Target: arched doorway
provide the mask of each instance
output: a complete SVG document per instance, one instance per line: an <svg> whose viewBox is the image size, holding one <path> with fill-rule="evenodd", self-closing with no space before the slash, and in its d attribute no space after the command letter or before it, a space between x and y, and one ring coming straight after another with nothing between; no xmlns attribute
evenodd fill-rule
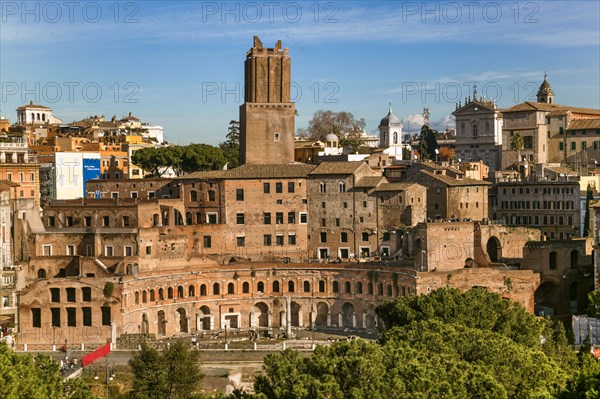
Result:
<svg viewBox="0 0 600 399"><path fill-rule="evenodd" d="M267 306L264 302L260 302L256 304L255 303L254 310L255 314L257 323L257 327L262 328L267 328L269 327L268 304Z"/></svg>
<svg viewBox="0 0 600 399"><path fill-rule="evenodd" d="M166 335L166 322L165 313L163 310L159 310L157 314L158 330L158 336L162 336Z"/></svg>
<svg viewBox="0 0 600 399"><path fill-rule="evenodd" d="M315 321L315 325L318 326L327 326L328 315L329 311L329 306L325 303L320 301L317 305L317 313Z"/></svg>
<svg viewBox="0 0 600 399"><path fill-rule="evenodd" d="M495 263L500 261L499 260L502 256L501 251L501 247L500 242L498 238L494 236L493 236L488 239L486 247L488 255L491 261Z"/></svg>
<svg viewBox="0 0 600 399"><path fill-rule="evenodd" d="M579 282L575 281L570 284L569 289L569 307L570 313L575 314L577 314L579 309L578 292L578 283ZM576 254L576 251L572 251L575 252Z"/></svg>
<svg viewBox="0 0 600 399"><path fill-rule="evenodd" d="M342 307L342 327L347 328L351 328L355 327L354 322L354 306L350 303L346 302Z"/></svg>
<svg viewBox="0 0 600 399"><path fill-rule="evenodd" d="M536 316L553 316L560 313L562 309L557 309L558 287L554 283L550 282L543 282L537 289L534 294L534 311Z"/></svg>
<svg viewBox="0 0 600 399"><path fill-rule="evenodd" d="M290 313L291 326L300 326L300 310L301 306L297 303L295 302L291 302L290 306L290 310L291 314Z"/></svg>
<svg viewBox="0 0 600 399"><path fill-rule="evenodd" d="M203 306L199 308L200 313L201 325L201 329L204 331L210 331L211 329L211 323L210 308L207 306Z"/></svg>
<svg viewBox="0 0 600 399"><path fill-rule="evenodd" d="M368 329L373 330L376 328L376 315L371 312L369 312L366 317L366 326L364 326Z"/></svg>
<svg viewBox="0 0 600 399"><path fill-rule="evenodd" d="M188 333L188 327L186 311L184 308L178 308L177 311L179 330L179 332L184 333Z"/></svg>

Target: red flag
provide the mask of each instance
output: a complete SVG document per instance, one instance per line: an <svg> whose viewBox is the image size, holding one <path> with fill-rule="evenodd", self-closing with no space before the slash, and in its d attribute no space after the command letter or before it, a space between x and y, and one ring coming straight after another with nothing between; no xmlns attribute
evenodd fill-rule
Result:
<svg viewBox="0 0 600 399"><path fill-rule="evenodd" d="M104 357L110 353L111 349L111 345L112 344L108 343L107 344L101 347L95 351L88 354L82 357L82 366L84 367Z"/></svg>

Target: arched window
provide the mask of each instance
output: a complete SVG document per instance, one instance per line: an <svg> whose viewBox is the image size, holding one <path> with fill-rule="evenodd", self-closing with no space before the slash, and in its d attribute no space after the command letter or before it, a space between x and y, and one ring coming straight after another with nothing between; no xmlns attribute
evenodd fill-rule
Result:
<svg viewBox="0 0 600 399"><path fill-rule="evenodd" d="M219 295L220 293L220 287L219 283L214 283L213 286L213 295Z"/></svg>
<svg viewBox="0 0 600 399"><path fill-rule="evenodd" d="M209 190L208 193L208 201L215 201L215 191L213 190Z"/></svg>
<svg viewBox="0 0 600 399"><path fill-rule="evenodd" d="M262 293L263 291L264 293L264 283L261 281L257 283L257 291Z"/></svg>
<svg viewBox="0 0 600 399"><path fill-rule="evenodd" d="M361 284L361 282L356 282L355 287L355 293L360 294L364 293L363 292L362 282Z"/></svg>
<svg viewBox="0 0 600 399"><path fill-rule="evenodd" d="M398 144L398 136L397 132L394 132L393 135L393 144Z"/></svg>
<svg viewBox="0 0 600 399"><path fill-rule="evenodd" d="M387 286L387 294L388 296L392 296L393 295L393 291L392 286L393 285L389 284Z"/></svg>
<svg viewBox="0 0 600 399"><path fill-rule="evenodd" d="M147 303L147 292L144 290L142 293L142 303Z"/></svg>
<svg viewBox="0 0 600 399"><path fill-rule="evenodd" d="M324 280L320 280L319 283L319 291L320 293L324 293L325 291L325 282Z"/></svg>
<svg viewBox="0 0 600 399"><path fill-rule="evenodd" d="M43 112L41 116L42 117L42 121L44 121L45 123L46 119L45 115Z"/></svg>
<svg viewBox="0 0 600 399"><path fill-rule="evenodd" d="M164 300L164 292L163 288L160 288L158 291L159 300Z"/></svg>
<svg viewBox="0 0 600 399"><path fill-rule="evenodd" d="M488 133L489 133L490 129L490 124L487 120L485 123L485 132Z"/></svg>
<svg viewBox="0 0 600 399"><path fill-rule="evenodd" d="M306 293L310 292L310 282L308 281L304 281L303 286L304 292Z"/></svg>
<svg viewBox="0 0 600 399"><path fill-rule="evenodd" d="M344 285L345 286L344 289L345 293L351 293L351 283L348 281L346 281Z"/></svg>
<svg viewBox="0 0 600 399"><path fill-rule="evenodd" d="M249 284L248 282L244 282L242 286L242 292L245 293L249 293Z"/></svg>
<svg viewBox="0 0 600 399"><path fill-rule="evenodd" d="M152 302L156 300L155 295L155 291L156 290L152 289L149 291L150 301Z"/></svg>
<svg viewBox="0 0 600 399"><path fill-rule="evenodd" d="M188 289L188 296L191 297L195 297L195 287L194 285L190 285Z"/></svg>
<svg viewBox="0 0 600 399"><path fill-rule="evenodd" d="M184 296L184 290L182 286L178 286L177 291L177 297L179 298L183 298Z"/></svg>
<svg viewBox="0 0 600 399"><path fill-rule="evenodd" d="M339 185L339 192L343 193L344 192L346 191L345 182L340 182Z"/></svg>
<svg viewBox="0 0 600 399"><path fill-rule="evenodd" d="M378 295L383 295L384 293L384 287L383 283L379 283L378 288Z"/></svg>
<svg viewBox="0 0 600 399"><path fill-rule="evenodd" d="M207 286L204 284L203 283L200 287L200 296L206 296L207 294Z"/></svg>
<svg viewBox="0 0 600 399"><path fill-rule="evenodd" d="M40 278L46 278L46 273L45 269L39 269L37 273L37 277Z"/></svg>
<svg viewBox="0 0 600 399"><path fill-rule="evenodd" d="M369 295L373 295L374 294L374 290L373 283L368 283L368 293Z"/></svg>
<svg viewBox="0 0 600 399"><path fill-rule="evenodd" d="M472 127L472 137L476 138L478 135L477 126L475 123Z"/></svg>
<svg viewBox="0 0 600 399"><path fill-rule="evenodd" d="M571 263L571 267L572 269L576 269L578 265L578 255L579 255L578 251L574 250L573 250L570 255Z"/></svg>
<svg viewBox="0 0 600 399"><path fill-rule="evenodd" d="M173 299L173 288L171 287L169 287L167 293L167 298L169 299Z"/></svg>
<svg viewBox="0 0 600 399"><path fill-rule="evenodd" d="M293 281L288 281L288 292L295 292L295 285Z"/></svg>
<svg viewBox="0 0 600 399"><path fill-rule="evenodd" d="M333 293L338 293L339 291L339 285L338 281L333 281L332 285L332 289Z"/></svg>
<svg viewBox="0 0 600 399"><path fill-rule="evenodd" d="M549 269L556 269L557 265L557 253L556 251L552 251L549 255Z"/></svg>
<svg viewBox="0 0 600 399"><path fill-rule="evenodd" d="M321 193L325 193L326 191L326 183L322 182L320 182L319 187L319 192Z"/></svg>
<svg viewBox="0 0 600 399"><path fill-rule="evenodd" d="M32 122L36 121L35 120L35 113L32 112L31 114Z"/></svg>
<svg viewBox="0 0 600 399"><path fill-rule="evenodd" d="M271 290L274 292L279 292L280 290L279 283L278 281L274 281L272 285L273 289Z"/></svg>
<svg viewBox="0 0 600 399"><path fill-rule="evenodd" d="M135 304L139 304L140 298L139 292L135 292L134 296L135 300Z"/></svg>
<svg viewBox="0 0 600 399"><path fill-rule="evenodd" d="M233 294L236 292L234 292L235 290L234 283L230 282L231 283L228 283L227 289L227 293L229 294Z"/></svg>

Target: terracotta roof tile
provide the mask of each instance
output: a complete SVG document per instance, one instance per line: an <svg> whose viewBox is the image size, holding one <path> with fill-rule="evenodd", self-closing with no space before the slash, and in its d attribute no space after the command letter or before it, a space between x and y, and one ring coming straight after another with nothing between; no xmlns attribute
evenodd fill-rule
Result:
<svg viewBox="0 0 600 399"><path fill-rule="evenodd" d="M380 184L382 183L386 183L387 181L388 180L381 176L368 176L360 179L355 185L355 187L363 188L367 188L376 187Z"/></svg>
<svg viewBox="0 0 600 399"><path fill-rule="evenodd" d="M184 178L202 178L233 179L288 178L306 178L309 173L314 167L314 165L299 163L293 163L289 164L245 164L233 169L228 170L208 171L200 171L184 176Z"/></svg>
<svg viewBox="0 0 600 399"><path fill-rule="evenodd" d="M572 120L568 127L567 126L567 130L571 130L594 129L600 129L600 118L598 119L582 119Z"/></svg>
<svg viewBox="0 0 600 399"><path fill-rule="evenodd" d="M384 183L377 187L376 191L380 192L393 191L400 191L405 190L414 185L418 185L418 183L414 183L410 182L412 183Z"/></svg>
<svg viewBox="0 0 600 399"><path fill-rule="evenodd" d="M310 172L310 175L331 175L329 174L348 175L353 174L363 165L367 165L362 161L353 161L349 162L323 162L320 164Z"/></svg>
<svg viewBox="0 0 600 399"><path fill-rule="evenodd" d="M477 185L484 186L488 186L492 185L490 182L479 180L467 178L460 179L455 179L451 177L444 175L439 175L426 171L422 170L421 173L425 174L438 180L450 186L472 186Z"/></svg>

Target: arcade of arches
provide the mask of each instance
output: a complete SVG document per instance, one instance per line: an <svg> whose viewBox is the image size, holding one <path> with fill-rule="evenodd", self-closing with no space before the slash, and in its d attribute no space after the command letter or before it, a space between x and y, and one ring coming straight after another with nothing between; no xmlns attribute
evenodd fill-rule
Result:
<svg viewBox="0 0 600 399"><path fill-rule="evenodd" d="M285 278L269 275L271 271L255 272L255 276L232 278L233 273L214 274L208 278L190 280L188 275L179 279L161 277L129 281L123 291L123 332L139 331L159 336L236 329L268 330L286 327L288 323L293 327L327 327L336 328L377 329L379 323L374 310L379 304L396 296L415 293L414 276L410 271L379 270L370 273L366 270L318 270L311 268L307 270L285 273Z"/></svg>

